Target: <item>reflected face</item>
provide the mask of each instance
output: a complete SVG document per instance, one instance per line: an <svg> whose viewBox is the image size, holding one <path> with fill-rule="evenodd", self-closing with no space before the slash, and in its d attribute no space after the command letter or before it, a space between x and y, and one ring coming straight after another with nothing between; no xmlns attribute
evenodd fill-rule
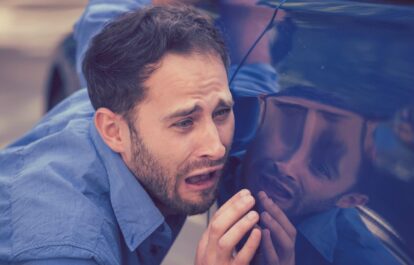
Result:
<svg viewBox="0 0 414 265"><path fill-rule="evenodd" d="M354 113L320 103L296 97L280 96L280 97L267 97L263 120L255 139L248 151L243 166L243 178L249 188L256 192L263 190L290 216L298 216L326 209L334 206L336 201L356 183L361 156L361 140L364 123L363 118Z"/></svg>
<svg viewBox="0 0 414 265"><path fill-rule="evenodd" d="M196 214L206 211L215 200L217 186L232 140L234 128L234 118L232 110L233 101L228 86L226 71L221 60L213 56L203 55L183 55L167 54L161 62L160 66L145 83L148 92L145 100L139 104L135 111L134 120L129 123L131 135L131 152L126 159L129 167L159 206L160 208L172 213Z"/></svg>

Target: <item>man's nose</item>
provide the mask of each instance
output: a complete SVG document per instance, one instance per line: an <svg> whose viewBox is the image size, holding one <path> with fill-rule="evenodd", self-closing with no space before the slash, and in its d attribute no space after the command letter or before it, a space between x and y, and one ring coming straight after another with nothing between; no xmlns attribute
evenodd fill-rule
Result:
<svg viewBox="0 0 414 265"><path fill-rule="evenodd" d="M204 128L202 132L201 131L202 136L199 140L199 156L204 158L208 158L212 160L216 160L220 159L224 157L226 153L226 147L223 143L218 129L214 123Z"/></svg>
<svg viewBox="0 0 414 265"><path fill-rule="evenodd" d="M292 181L297 181L297 171L295 167L296 167L294 161L290 160L286 160L288 161L275 161L274 164L275 167L280 176L282 176Z"/></svg>

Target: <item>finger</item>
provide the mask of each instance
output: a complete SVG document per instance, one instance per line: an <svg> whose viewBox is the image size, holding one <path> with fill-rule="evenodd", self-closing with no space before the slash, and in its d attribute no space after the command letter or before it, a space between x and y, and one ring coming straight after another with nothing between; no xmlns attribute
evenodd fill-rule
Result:
<svg viewBox="0 0 414 265"><path fill-rule="evenodd" d="M262 232L262 238L261 243L262 241L261 249L265 258L266 262L265 264L270 264L274 265L279 264L279 258L273 245L270 232L268 229L263 229Z"/></svg>
<svg viewBox="0 0 414 265"><path fill-rule="evenodd" d="M233 200L232 200L230 204L226 205L226 208L222 209L220 208L218 212L214 215L209 226L210 236L217 238L222 236L225 232L245 215L255 204L255 200L250 193L243 196L238 196Z"/></svg>
<svg viewBox="0 0 414 265"><path fill-rule="evenodd" d="M253 197L248 190L244 190L246 191L235 195L227 205L224 209L219 209L213 217L208 227L208 241L206 251L208 255L214 255L217 251L217 246L218 242L222 236L250 210L253 206L255 202Z"/></svg>
<svg viewBox="0 0 414 265"><path fill-rule="evenodd" d="M227 201L215 212L214 216L219 216L224 212L225 212L230 208L232 207L235 202L240 200L241 199L246 196L251 195L250 191L246 189L243 189L234 195Z"/></svg>
<svg viewBox="0 0 414 265"><path fill-rule="evenodd" d="M270 230L274 240L276 241L277 245L277 246L281 248L281 251L289 251L294 248L295 240L295 238L290 237L288 233L286 231L281 225L266 212L263 212L261 215L262 221L266 227Z"/></svg>
<svg viewBox="0 0 414 265"><path fill-rule="evenodd" d="M251 211L242 218L235 224L219 239L218 244L218 249L219 251L218 256L220 260L228 260L236 246L245 235L256 225L259 220L259 215L256 211Z"/></svg>
<svg viewBox="0 0 414 265"><path fill-rule="evenodd" d="M254 228L251 233L248 239L244 245L241 249L236 255L234 259L234 263L232 264L239 265L248 265L253 258L255 253L258 248L260 244L261 237L261 233L260 229L256 228Z"/></svg>
<svg viewBox="0 0 414 265"><path fill-rule="evenodd" d="M290 221L285 214L276 203L275 203L269 198L265 192L261 191L260 191L258 195L259 199L265 210L266 211L277 221L288 234L291 238L297 237L296 236L296 230L292 223Z"/></svg>

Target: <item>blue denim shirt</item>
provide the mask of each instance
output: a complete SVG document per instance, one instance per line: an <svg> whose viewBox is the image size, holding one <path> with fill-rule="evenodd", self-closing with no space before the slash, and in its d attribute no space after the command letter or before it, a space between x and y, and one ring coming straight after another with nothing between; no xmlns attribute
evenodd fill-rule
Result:
<svg viewBox="0 0 414 265"><path fill-rule="evenodd" d="M124 264L159 264L173 242L185 220L185 216L176 216L165 219L146 192L124 163L119 154L115 153L103 142L92 121L94 111L90 103L86 90L82 90L66 100L44 117L32 131L0 153L0 264L20 264L25 261L33 261L23 264L43 264L34 261L52 259L50 264ZM51 262L57 258L68 258L55 263Z"/></svg>

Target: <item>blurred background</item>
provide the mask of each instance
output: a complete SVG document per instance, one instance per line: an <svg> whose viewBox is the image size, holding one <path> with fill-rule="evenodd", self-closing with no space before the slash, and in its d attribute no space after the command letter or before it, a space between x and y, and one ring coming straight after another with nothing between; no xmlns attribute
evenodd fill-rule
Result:
<svg viewBox="0 0 414 265"><path fill-rule="evenodd" d="M58 44L67 33L71 31L75 22L81 14L88 0L72 0L68 1L62 0L0 0L0 149L22 135L36 123L45 111L44 102L45 84L53 54Z"/></svg>

